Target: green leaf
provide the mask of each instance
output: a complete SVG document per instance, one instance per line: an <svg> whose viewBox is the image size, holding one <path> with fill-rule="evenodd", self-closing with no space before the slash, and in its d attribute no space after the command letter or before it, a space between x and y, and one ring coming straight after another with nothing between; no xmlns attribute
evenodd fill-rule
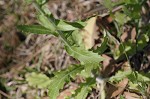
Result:
<svg viewBox="0 0 150 99"><path fill-rule="evenodd" d="M114 54L114 58L117 59L121 59L125 57L125 53L128 55L132 56L133 55L136 53L136 44L130 40L129 41L121 43L119 46L119 50L118 48L114 50L116 51L112 54Z"/></svg>
<svg viewBox="0 0 150 99"><path fill-rule="evenodd" d="M76 90L76 94L72 96L75 96L74 99L86 99L86 98L88 94L92 89L91 87L93 87L96 83L95 78L87 78L85 83L80 84L80 88Z"/></svg>
<svg viewBox="0 0 150 99"><path fill-rule="evenodd" d="M134 73L132 73L132 75L128 77L132 82L135 82L135 79L137 82L150 82L150 73L141 73L136 71ZM133 76L132 76L133 75Z"/></svg>
<svg viewBox="0 0 150 99"><path fill-rule="evenodd" d="M36 73L34 72L26 76L26 80L29 84L31 86L39 88L47 88L49 85L51 81L46 75L41 73Z"/></svg>
<svg viewBox="0 0 150 99"><path fill-rule="evenodd" d="M136 19L140 19L141 17L141 15L142 5L138 3L133 2L135 3L132 2L131 4L126 4L123 8L123 12L132 19L135 20Z"/></svg>
<svg viewBox="0 0 150 99"><path fill-rule="evenodd" d="M142 35L141 36L138 41L137 44L138 42L137 46L139 47L137 47L138 51L144 50L143 49L147 44L148 46L149 39L148 35L144 34Z"/></svg>
<svg viewBox="0 0 150 99"><path fill-rule="evenodd" d="M144 47L148 44L149 40L149 37L147 35L143 34L141 35L140 36L137 41L137 44L133 42L130 40L126 42L124 42L119 45L119 50L118 48L114 50L116 51L112 54L114 54L114 58L117 59L121 59L125 57L125 53L126 53L128 57L130 55L131 56L135 54L137 50L138 51L142 51Z"/></svg>
<svg viewBox="0 0 150 99"><path fill-rule="evenodd" d="M48 1L46 0L36 0L36 2L40 5L44 4Z"/></svg>
<svg viewBox="0 0 150 99"><path fill-rule="evenodd" d="M133 74L128 75L128 78L130 82L129 83L129 89L140 91L140 93L141 93L145 94L146 92L145 88L146 89L147 88L147 84L150 83L150 73L143 73L135 71L133 72L131 73Z"/></svg>
<svg viewBox="0 0 150 99"><path fill-rule="evenodd" d="M128 78L131 82L135 83L136 82L150 82L150 73L142 73L135 71L129 70L127 71L118 71L114 76L110 77L109 81L113 82L114 81L120 81L125 78Z"/></svg>
<svg viewBox="0 0 150 99"><path fill-rule="evenodd" d="M112 1L110 0L104 0L103 3L104 6L110 10L112 10L113 6Z"/></svg>
<svg viewBox="0 0 150 99"><path fill-rule="evenodd" d="M103 61L104 60L101 56L96 53L91 52L93 51L88 51L81 47L69 46L64 47L66 48L66 50L70 56L71 56L77 59L81 62L82 65L85 65L85 69L88 75L89 74L90 76L91 70L92 70L98 67L99 67L100 63L100 61Z"/></svg>
<svg viewBox="0 0 150 99"><path fill-rule="evenodd" d="M120 99L124 99L126 98L122 95L120 95Z"/></svg>
<svg viewBox="0 0 150 99"><path fill-rule="evenodd" d="M56 32L56 28L57 29L55 25L52 21L52 20L47 18L43 13L41 13L38 15L38 19L41 25L53 32Z"/></svg>
<svg viewBox="0 0 150 99"><path fill-rule="evenodd" d="M139 1L137 0L125 0L125 3L128 4L135 4Z"/></svg>
<svg viewBox="0 0 150 99"><path fill-rule="evenodd" d="M71 45L78 46L82 47L80 46L84 47L83 38L82 34L80 34L82 33L78 31L80 30L76 30L72 31L68 31L62 32L65 37L67 39L67 43L68 41L71 47Z"/></svg>
<svg viewBox="0 0 150 99"><path fill-rule="evenodd" d="M102 62L103 58L96 53L90 52L92 51L88 51L81 47L70 46L69 41L68 43L67 39L62 31L58 30L59 23L56 22L59 22L52 17L52 16L48 18L47 17L44 13L40 8L38 8L40 6L37 6L37 10L38 9L41 14L39 15L39 19L42 25L47 28L51 30L52 32L55 31L53 32L57 31L59 34L61 38L65 43L66 45L66 49L69 54L80 61L84 66L85 64L85 68L88 73L92 72L90 71L98 67L101 60ZM64 30L68 28L68 25L67 28L65 26ZM63 21L60 21L61 22L65 24ZM71 24L70 22L69 24ZM60 26L62 26L61 24ZM76 26L78 26L77 24ZM72 29L74 29L73 27Z"/></svg>
<svg viewBox="0 0 150 99"><path fill-rule="evenodd" d="M124 14L119 12L116 12L114 16L115 16L115 20L121 25L123 25L129 21L130 19L131 18L127 17L128 16Z"/></svg>
<svg viewBox="0 0 150 99"><path fill-rule="evenodd" d="M71 37L74 42L77 46L83 46L84 48L83 38L81 32L78 31L80 30L76 30L72 32L72 36Z"/></svg>
<svg viewBox="0 0 150 99"><path fill-rule="evenodd" d="M57 29L63 31L69 31L79 29L74 27L73 26L68 24L61 20L60 20L57 26Z"/></svg>
<svg viewBox="0 0 150 99"><path fill-rule="evenodd" d="M83 70L83 66L79 65L74 65L70 67L66 70L58 72L55 73L55 78L54 76L51 80L51 82L48 88L49 90L48 94L50 98L51 99L56 99L57 95L58 96L60 88L61 89L62 89L65 83L70 81L70 78L73 78L79 73Z"/></svg>
<svg viewBox="0 0 150 99"><path fill-rule="evenodd" d="M66 31L71 31L83 28L86 24L85 23L80 21L74 22L68 22L64 20L59 20L54 18L52 14L48 11L49 10L44 7L42 8L44 9L39 8L38 4L37 7L36 7L39 12L38 17L40 24L46 28L52 31L53 32L57 31L55 30ZM45 13L46 11L46 15Z"/></svg>
<svg viewBox="0 0 150 99"><path fill-rule="evenodd" d="M29 4L33 2L33 0L25 0L26 3Z"/></svg>
<svg viewBox="0 0 150 99"><path fill-rule="evenodd" d="M53 32L52 32L48 29L42 26L38 25L20 25L16 27L24 32L29 32L37 34L48 34L59 35L57 33Z"/></svg>
<svg viewBox="0 0 150 99"><path fill-rule="evenodd" d="M82 22L67 22L63 20L59 20L59 22L57 24L57 29L63 31L71 31L79 29L84 27L85 25L85 23L84 22L80 23Z"/></svg>
<svg viewBox="0 0 150 99"><path fill-rule="evenodd" d="M110 10L111 10L116 6L118 6L124 4L126 0L120 0L116 1L110 0L103 0L103 5Z"/></svg>
<svg viewBox="0 0 150 99"><path fill-rule="evenodd" d="M109 78L109 81L112 82L117 82L122 80L123 79L128 77L126 76L128 76L133 72L130 70L126 71L119 71L113 76Z"/></svg>
<svg viewBox="0 0 150 99"><path fill-rule="evenodd" d="M98 46L96 50L93 51L96 53L102 54L107 48L108 38L108 37L104 37L104 40L99 48Z"/></svg>

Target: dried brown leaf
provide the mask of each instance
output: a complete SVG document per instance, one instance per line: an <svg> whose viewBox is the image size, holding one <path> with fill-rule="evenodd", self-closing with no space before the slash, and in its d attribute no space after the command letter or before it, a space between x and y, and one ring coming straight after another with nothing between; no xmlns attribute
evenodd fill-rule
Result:
<svg viewBox="0 0 150 99"><path fill-rule="evenodd" d="M89 49L93 47L94 45L94 41L97 36L96 31L96 21L97 17L93 17L87 21L87 25L85 27L82 32L84 44L85 44L86 49Z"/></svg>
<svg viewBox="0 0 150 99"><path fill-rule="evenodd" d="M134 93L128 92L124 92L125 99L141 99L140 96Z"/></svg>
<svg viewBox="0 0 150 99"><path fill-rule="evenodd" d="M115 97L120 94L122 94L122 92L123 92L125 88L128 83L128 79L126 78L121 81L116 85L118 88L117 90L113 92L111 98Z"/></svg>

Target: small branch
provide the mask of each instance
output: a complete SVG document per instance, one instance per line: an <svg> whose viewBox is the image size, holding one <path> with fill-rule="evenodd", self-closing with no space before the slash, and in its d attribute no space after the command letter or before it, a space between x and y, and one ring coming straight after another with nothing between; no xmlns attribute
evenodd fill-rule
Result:
<svg viewBox="0 0 150 99"><path fill-rule="evenodd" d="M84 16L88 16L92 17L93 16L96 16L91 14L97 13L98 13L97 16L99 16L103 18L104 17L108 15L109 15L110 11L106 8L103 6L99 6L101 7L98 7L86 13ZM116 11L120 11L122 8L122 6L118 6L116 7L110 12L115 13ZM91 16L89 15L93 15Z"/></svg>
<svg viewBox="0 0 150 99"><path fill-rule="evenodd" d="M0 90L0 94L8 98L8 99L12 99L11 96L10 96L4 92Z"/></svg>

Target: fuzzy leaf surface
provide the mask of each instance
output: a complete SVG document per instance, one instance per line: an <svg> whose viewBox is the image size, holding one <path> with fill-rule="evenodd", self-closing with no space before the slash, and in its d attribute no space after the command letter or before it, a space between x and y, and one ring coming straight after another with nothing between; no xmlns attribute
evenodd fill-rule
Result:
<svg viewBox="0 0 150 99"><path fill-rule="evenodd" d="M124 78L128 78L129 82L128 85L129 87L128 88L132 90L141 91L139 92L144 94L146 92L145 89L147 89L147 84L150 83L150 72L148 73L143 73L135 71L128 70L130 71L120 71L117 73L116 74L116 75L111 77L109 80L109 81L114 82L118 82L124 79Z"/></svg>
<svg viewBox="0 0 150 99"><path fill-rule="evenodd" d="M70 67L67 69L68 70L57 72L55 73L55 77L51 79L51 82L48 88L49 90L48 94L50 98L51 99L56 99L59 93L59 90L62 89L65 83L70 81L70 78L73 78L79 73L83 70L83 66L79 65L75 65Z"/></svg>
<svg viewBox="0 0 150 99"><path fill-rule="evenodd" d="M109 81L114 82L112 81L117 81L115 82L120 81L123 79L126 78L130 75L131 75L132 71L130 70L128 71L119 71L113 76L109 78Z"/></svg>
<svg viewBox="0 0 150 99"><path fill-rule="evenodd" d="M36 34L52 34L57 35L57 33L55 32L53 32L46 28L42 26L38 25L20 25L16 27L24 32L30 32Z"/></svg>
<svg viewBox="0 0 150 99"><path fill-rule="evenodd" d="M132 82L138 82L136 81L141 82L150 82L150 73L142 73L135 71L127 70L129 71L117 71L119 72L114 75L115 76L110 77L109 81L113 82L114 81L120 81L125 78L127 78Z"/></svg>
<svg viewBox="0 0 150 99"><path fill-rule="evenodd" d="M36 73L34 72L30 74L31 75L26 76L26 80L29 84L31 86L39 88L47 88L51 81L46 75L41 73Z"/></svg>
<svg viewBox="0 0 150 99"><path fill-rule="evenodd" d="M41 5L45 3L47 0L36 0L37 3Z"/></svg>
<svg viewBox="0 0 150 99"><path fill-rule="evenodd" d="M103 61L103 58L99 55L98 54L91 51L85 50L85 49L81 47L69 46L64 47L66 48L66 50L69 54L71 56L77 59L81 62L81 64L85 65L85 69L87 73L88 73L92 72L90 71L96 68L100 65L100 61Z"/></svg>
<svg viewBox="0 0 150 99"><path fill-rule="evenodd" d="M63 20L56 20L58 21L57 25L57 29L63 31L70 31L77 30L84 27L85 25L85 23L83 22L67 22Z"/></svg>
<svg viewBox="0 0 150 99"><path fill-rule="evenodd" d="M75 99L86 99L86 98L88 94L92 89L91 87L95 85L95 83L96 83L94 78L87 78L85 83L80 84L80 88L76 90Z"/></svg>
<svg viewBox="0 0 150 99"><path fill-rule="evenodd" d="M50 30L53 32L54 32L58 31L56 32L64 31L70 31L77 30L84 27L86 25L85 22L78 21L76 22L68 22L64 20L59 20L54 18L52 14L45 14L45 10L40 8L38 5L36 8L39 12L38 15L38 19L41 25ZM48 12L47 10L46 12Z"/></svg>
<svg viewBox="0 0 150 99"><path fill-rule="evenodd" d="M93 51L96 53L102 54L107 48L107 46L108 38L106 37L104 37L104 40L99 48L98 46L96 50Z"/></svg>
<svg viewBox="0 0 150 99"><path fill-rule="evenodd" d="M53 32L56 32L56 27L54 23L44 15L45 14L41 12L41 13L38 14L38 19L41 25Z"/></svg>

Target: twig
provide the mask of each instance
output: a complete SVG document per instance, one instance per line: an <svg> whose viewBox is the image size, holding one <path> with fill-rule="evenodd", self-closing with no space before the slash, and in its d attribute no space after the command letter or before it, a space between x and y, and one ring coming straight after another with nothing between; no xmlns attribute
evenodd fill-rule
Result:
<svg viewBox="0 0 150 99"><path fill-rule="evenodd" d="M88 16L92 17L97 15L94 15L91 14L97 13L95 12L98 12L97 16L104 17L108 15L109 15L110 11L106 8L103 6L99 6L101 7L97 7L97 8L90 11L85 14L84 16ZM118 6L114 8L111 12L113 13L122 9L122 6ZM91 15L92 15L93 16L89 16Z"/></svg>
<svg viewBox="0 0 150 99"><path fill-rule="evenodd" d="M1 90L0 89L0 94L1 94L6 97L10 99L12 99L11 96L10 96Z"/></svg>

